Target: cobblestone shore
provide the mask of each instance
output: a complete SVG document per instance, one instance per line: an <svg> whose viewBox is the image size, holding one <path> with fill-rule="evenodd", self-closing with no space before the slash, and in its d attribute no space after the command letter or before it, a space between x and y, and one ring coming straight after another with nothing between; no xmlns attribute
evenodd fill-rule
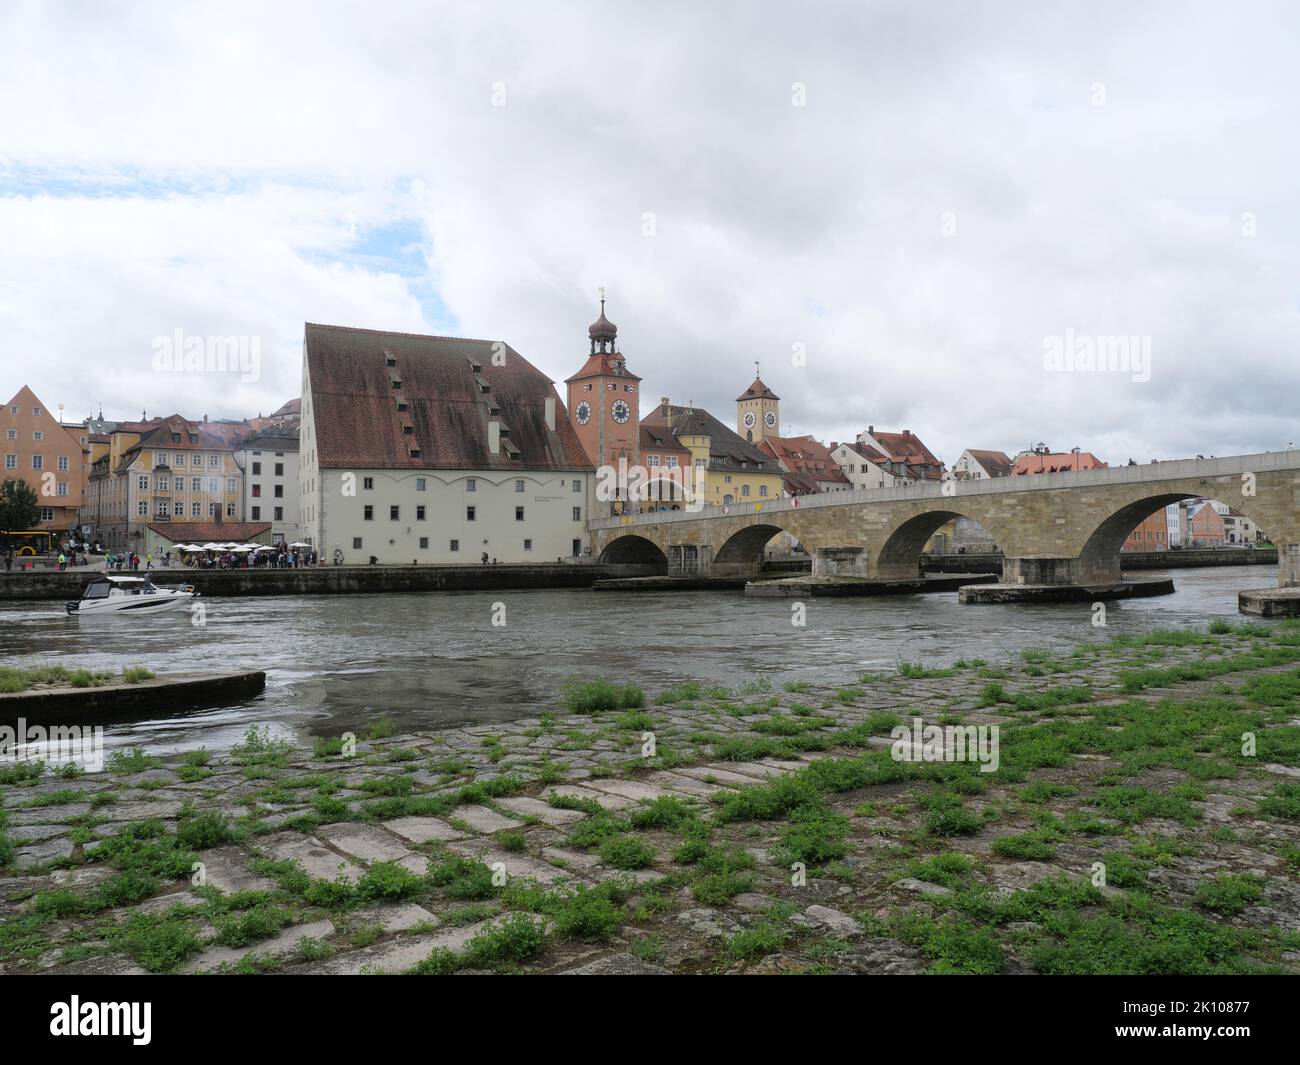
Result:
<svg viewBox="0 0 1300 1065"><path fill-rule="evenodd" d="M761 678L730 692L689 681L650 695L599 681L557 696L555 711L508 724L389 736L382 721L353 747L338 736L302 748L255 727L229 758L158 759L141 750L114 759L105 773L64 777L26 765L0 767L0 971L80 973L203 972L366 973L517 971L556 973L816 972L836 973L1297 972L1300 955L1300 625L1288 622L1084 644L1071 656L1029 651L1013 661L965 662L937 670L910 663L839 689ZM928 725L998 727L1001 757L994 773L970 761L926 761L923 748L890 733L918 718Z"/></svg>

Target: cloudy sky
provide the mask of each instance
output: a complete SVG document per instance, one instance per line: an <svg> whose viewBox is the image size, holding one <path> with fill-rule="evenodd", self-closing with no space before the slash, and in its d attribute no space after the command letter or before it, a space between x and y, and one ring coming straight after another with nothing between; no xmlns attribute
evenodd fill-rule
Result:
<svg viewBox="0 0 1300 1065"><path fill-rule="evenodd" d="M782 397L783 431L844 440L865 427L914 430L950 463L965 448L1083 447L1110 461L1281 449L1300 440L1300 212L1296 200L1300 118L1300 9L1289 3L668 3L91 3L10 2L0 13L0 392L26 384L69 417L180 413L228 418L269 411L298 393L303 321L506 340L560 382L580 365L602 284L630 367L644 378L644 399L704 404L729 423L755 368ZM182 335L257 337L261 375L159 372L154 339ZM1049 370L1044 356L1054 345L1132 336L1150 373Z"/></svg>

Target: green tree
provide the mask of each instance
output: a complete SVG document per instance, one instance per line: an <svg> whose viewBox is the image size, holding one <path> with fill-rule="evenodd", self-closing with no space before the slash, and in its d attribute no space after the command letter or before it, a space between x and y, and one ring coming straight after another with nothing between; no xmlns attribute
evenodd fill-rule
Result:
<svg viewBox="0 0 1300 1065"><path fill-rule="evenodd" d="M6 479L0 486L0 536L7 551L10 541L10 532L34 528L39 523L41 510L37 494L25 481L18 479Z"/></svg>

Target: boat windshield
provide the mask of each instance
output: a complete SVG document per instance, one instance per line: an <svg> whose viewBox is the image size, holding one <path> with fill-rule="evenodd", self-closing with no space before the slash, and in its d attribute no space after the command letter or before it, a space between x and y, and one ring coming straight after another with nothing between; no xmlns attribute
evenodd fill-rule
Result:
<svg viewBox="0 0 1300 1065"><path fill-rule="evenodd" d="M86 588L83 594L83 598L88 599L94 599L105 598L109 596L111 586L109 582L105 581L91 582Z"/></svg>

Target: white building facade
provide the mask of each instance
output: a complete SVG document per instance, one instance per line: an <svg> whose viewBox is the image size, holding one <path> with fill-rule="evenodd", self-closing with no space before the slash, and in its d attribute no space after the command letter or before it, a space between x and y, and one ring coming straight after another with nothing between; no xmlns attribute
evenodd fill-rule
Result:
<svg viewBox="0 0 1300 1065"><path fill-rule="evenodd" d="M300 495L299 480L299 444L296 432L286 435L280 430L268 429L248 439L235 454L235 461L242 471L243 519L250 522L271 522L271 542L276 545L297 542L301 536L298 517Z"/></svg>
<svg viewBox="0 0 1300 1065"><path fill-rule="evenodd" d="M298 478L300 534L326 564L425 564L548 563L582 557L587 551L588 508L594 495L594 473L549 379L505 344L308 325L306 329Z"/></svg>

